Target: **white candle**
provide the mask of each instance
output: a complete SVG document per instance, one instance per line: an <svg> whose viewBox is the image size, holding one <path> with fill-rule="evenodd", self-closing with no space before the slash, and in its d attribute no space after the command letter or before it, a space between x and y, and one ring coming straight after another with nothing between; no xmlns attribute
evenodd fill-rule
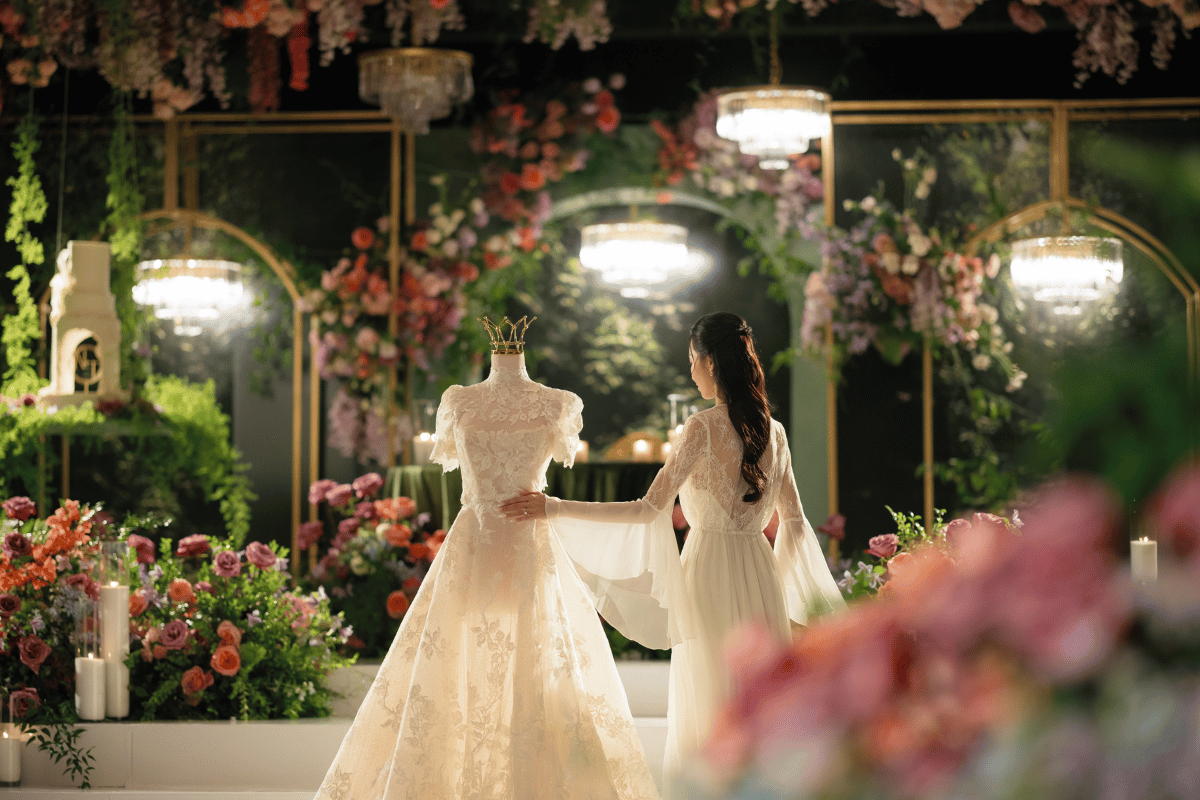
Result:
<svg viewBox="0 0 1200 800"><path fill-rule="evenodd" d="M576 448L575 459L576 462L586 463L589 458L589 442L580 439Z"/></svg>
<svg viewBox="0 0 1200 800"><path fill-rule="evenodd" d="M95 721L104 719L106 706L106 662L90 653L85 657L75 657L75 707L81 720Z"/></svg>
<svg viewBox="0 0 1200 800"><path fill-rule="evenodd" d="M100 588L101 652L106 665L106 693L105 704L107 717L124 718L129 712L128 668L124 662L129 650L129 587L113 582Z"/></svg>
<svg viewBox="0 0 1200 800"><path fill-rule="evenodd" d="M0 734L0 786L16 786L20 784L21 772L21 756L23 743L14 725L10 723L5 723Z"/></svg>
<svg viewBox="0 0 1200 800"><path fill-rule="evenodd" d="M434 438L429 432L423 432L413 438L413 463L416 465L424 465L429 464L434 445Z"/></svg>
<svg viewBox="0 0 1200 800"><path fill-rule="evenodd" d="M1156 581L1157 577L1157 542L1144 537L1130 542L1131 548L1131 568L1132 576L1135 582L1148 583Z"/></svg>
<svg viewBox="0 0 1200 800"><path fill-rule="evenodd" d="M642 439L637 439L632 444L632 450L633 460L638 461L643 461L648 460L651 452L651 444L648 440Z"/></svg>

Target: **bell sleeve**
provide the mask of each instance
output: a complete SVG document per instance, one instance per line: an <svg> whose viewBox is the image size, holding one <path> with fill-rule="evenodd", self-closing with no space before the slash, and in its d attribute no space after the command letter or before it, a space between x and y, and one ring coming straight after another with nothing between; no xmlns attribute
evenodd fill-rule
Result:
<svg viewBox="0 0 1200 800"><path fill-rule="evenodd" d="M456 421L456 400L461 387L456 385L445 389L437 410L433 449L430 456L430 462L440 464L446 472L460 468L455 437Z"/></svg>
<svg viewBox="0 0 1200 800"><path fill-rule="evenodd" d="M626 637L652 649L666 649L694 636L695 613L685 588L680 556L671 520L675 497L696 463L707 438L707 431L695 416L685 426L677 444L644 497L636 501L599 503L547 499L547 513L553 530L600 615Z"/></svg>
<svg viewBox="0 0 1200 800"><path fill-rule="evenodd" d="M780 521L774 547L786 598L789 616L795 623L804 624L811 618L845 608L846 603L829 569L815 532L804 514L793 472L790 452L785 438L782 455L785 470L777 503L777 510Z"/></svg>
<svg viewBox="0 0 1200 800"><path fill-rule="evenodd" d="M580 440L580 435L583 425L582 414L583 402L575 393L563 392L564 398L563 408L559 418L558 429L553 450L553 459L568 467L573 467Z"/></svg>

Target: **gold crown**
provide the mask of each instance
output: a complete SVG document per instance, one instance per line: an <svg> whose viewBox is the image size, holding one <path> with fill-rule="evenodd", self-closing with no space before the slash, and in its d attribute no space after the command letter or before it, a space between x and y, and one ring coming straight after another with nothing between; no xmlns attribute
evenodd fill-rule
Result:
<svg viewBox="0 0 1200 800"><path fill-rule="evenodd" d="M491 346L493 354L523 354L525 333L530 325L536 318L522 317L514 323L505 316L498 324L491 321L488 317L484 316L478 319L486 328L491 342Z"/></svg>

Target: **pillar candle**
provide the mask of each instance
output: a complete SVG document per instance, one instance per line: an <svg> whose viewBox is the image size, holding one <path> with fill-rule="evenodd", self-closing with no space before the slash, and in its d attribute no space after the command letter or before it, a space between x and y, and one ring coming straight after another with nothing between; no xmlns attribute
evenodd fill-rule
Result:
<svg viewBox="0 0 1200 800"><path fill-rule="evenodd" d="M128 715L129 705L128 668L124 663L129 651L129 586L111 583L100 587L101 650L103 659L106 663L106 689L105 706L107 716L120 719Z"/></svg>
<svg viewBox="0 0 1200 800"><path fill-rule="evenodd" d="M5 723L0 731L0 786L19 786L21 777L21 758L23 743L14 724Z"/></svg>
<svg viewBox="0 0 1200 800"><path fill-rule="evenodd" d="M104 719L106 708L106 662L92 654L75 658L75 706L81 720L95 721Z"/></svg>
<svg viewBox="0 0 1200 800"><path fill-rule="evenodd" d="M1132 576L1135 582L1148 583L1156 581L1157 577L1157 542L1145 537L1130 542L1131 548L1131 568Z"/></svg>
<svg viewBox="0 0 1200 800"><path fill-rule="evenodd" d="M434 440L432 435L427 432L423 432L413 438L413 463L416 465L424 465L429 464L434 445Z"/></svg>

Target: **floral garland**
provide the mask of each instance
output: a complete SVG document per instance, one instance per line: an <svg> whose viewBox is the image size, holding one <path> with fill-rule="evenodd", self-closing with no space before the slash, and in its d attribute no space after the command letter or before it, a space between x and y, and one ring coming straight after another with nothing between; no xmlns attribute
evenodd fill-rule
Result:
<svg viewBox="0 0 1200 800"><path fill-rule="evenodd" d="M1123 85L1137 69L1140 47L1133 35L1136 25L1133 16L1136 10L1154 9L1152 59L1158 69L1167 70L1178 31L1187 36L1200 25L1200 5L1193 0L1127 0L1121 3L1110 0L1077 0L1070 2L1053 0L1045 5L1060 7L1066 19L1076 30L1078 44L1071 58L1076 71L1075 86L1080 87L1092 73L1102 72ZM924 12L930 14L942 29L958 28L986 0L875 0L878 4L895 9L900 16L917 16ZM1043 0L1008 0L1006 10L1012 22L1027 33L1035 34L1047 28L1047 21L1041 10ZM728 27L736 15L760 4L758 0L700 0L699 4L693 2L693 9L717 20L722 27ZM789 0L793 5L800 4L807 17L815 17L836 0ZM765 0L766 9L773 10L779 0Z"/></svg>

